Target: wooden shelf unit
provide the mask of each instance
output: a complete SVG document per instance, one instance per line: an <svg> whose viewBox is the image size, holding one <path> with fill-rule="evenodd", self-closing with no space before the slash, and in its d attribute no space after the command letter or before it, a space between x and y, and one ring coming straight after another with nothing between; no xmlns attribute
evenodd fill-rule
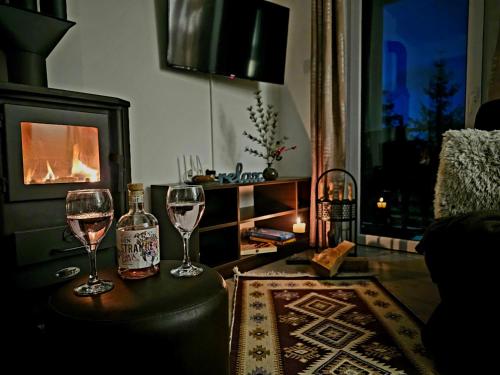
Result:
<svg viewBox="0 0 500 375"><path fill-rule="evenodd" d="M241 228L250 226L274 228L291 232L298 215L302 221L308 223L309 213L310 178L282 178L277 180L248 184L223 184L215 183L203 184L206 204L205 211L197 230L193 233L190 252L193 259L199 259L202 263L215 268L225 277L231 277L233 267L237 266L242 272L290 255L308 247L309 236L307 224L305 234L297 235L297 241L280 247L276 253L240 256ZM160 227L161 259L182 259L182 242L178 233L168 219L165 206L165 197L170 185L152 185L151 190L151 211L158 219Z"/></svg>

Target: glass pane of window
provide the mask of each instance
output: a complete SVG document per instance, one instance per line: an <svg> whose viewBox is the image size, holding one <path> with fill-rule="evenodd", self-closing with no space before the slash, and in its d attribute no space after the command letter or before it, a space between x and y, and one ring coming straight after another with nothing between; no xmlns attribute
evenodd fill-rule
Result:
<svg viewBox="0 0 500 375"><path fill-rule="evenodd" d="M432 205L442 133L451 128L456 129L464 127L465 100L468 0L374 0L363 2L363 54L361 168L361 233L389 237L418 240L433 217Z"/></svg>

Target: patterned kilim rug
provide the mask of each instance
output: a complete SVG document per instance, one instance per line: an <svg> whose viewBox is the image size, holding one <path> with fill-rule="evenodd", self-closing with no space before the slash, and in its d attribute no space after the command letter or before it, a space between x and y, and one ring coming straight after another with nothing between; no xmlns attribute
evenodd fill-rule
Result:
<svg viewBox="0 0 500 375"><path fill-rule="evenodd" d="M426 357L420 336L420 325L410 312L394 299L374 278L321 280L309 278L273 278L240 276L237 281L234 304L231 349L231 374L245 375L340 374L344 375L415 374L438 374L433 369L432 361Z"/></svg>

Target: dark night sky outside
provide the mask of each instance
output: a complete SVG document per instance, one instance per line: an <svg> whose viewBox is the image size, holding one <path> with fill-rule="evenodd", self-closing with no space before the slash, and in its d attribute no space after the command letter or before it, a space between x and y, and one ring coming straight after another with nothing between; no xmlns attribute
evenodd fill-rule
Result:
<svg viewBox="0 0 500 375"><path fill-rule="evenodd" d="M384 90L401 92L402 87L397 88L396 79L396 55L387 52L387 41L400 42L406 51L407 59L406 67L407 79L408 101L405 106L405 98L398 96L394 97L395 112L407 112L404 116L408 126L408 118L416 119L420 117L420 103L428 104L429 100L424 91L433 72L433 62L437 59L441 58L445 60L452 82L460 85L460 90L452 98L452 108L465 107L466 65L467 33L468 0L402 0L384 5L383 39L385 48L383 57L384 61L383 80Z"/></svg>

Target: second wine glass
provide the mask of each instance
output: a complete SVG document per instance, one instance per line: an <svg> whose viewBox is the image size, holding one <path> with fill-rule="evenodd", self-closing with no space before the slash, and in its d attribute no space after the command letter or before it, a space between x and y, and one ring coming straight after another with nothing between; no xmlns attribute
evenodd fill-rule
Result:
<svg viewBox="0 0 500 375"><path fill-rule="evenodd" d="M203 214L205 206L205 198L202 186L198 185L181 185L170 187L167 194L166 203L168 215L172 223L179 232L183 240L183 262L179 267L171 270L171 274L177 277L189 277L196 276L202 273L203 269L192 264L189 255L189 241L192 233L198 224Z"/></svg>

